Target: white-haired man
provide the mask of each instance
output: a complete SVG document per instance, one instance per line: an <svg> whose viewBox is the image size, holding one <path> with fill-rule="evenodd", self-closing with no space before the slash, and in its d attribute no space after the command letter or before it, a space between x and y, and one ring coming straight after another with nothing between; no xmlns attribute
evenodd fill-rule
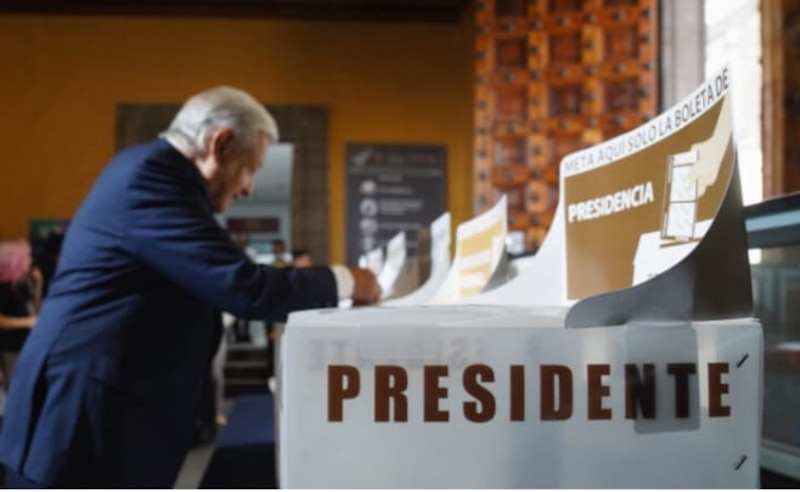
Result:
<svg viewBox="0 0 800 492"><path fill-rule="evenodd" d="M254 264L218 224L213 215L226 209L237 195L252 194L255 174L264 161L268 146L279 138L276 123L259 102L240 90L221 86L190 97L161 139L125 150L112 159L93 186L72 221L61 252L58 268L36 325L19 358L0 436L0 459L6 466L11 487L171 488L191 443L196 403L220 335L216 317L219 310L250 318L276 318L292 310L333 305L346 296L365 303L377 301L380 290L373 275L362 270L345 268L279 269Z"/></svg>

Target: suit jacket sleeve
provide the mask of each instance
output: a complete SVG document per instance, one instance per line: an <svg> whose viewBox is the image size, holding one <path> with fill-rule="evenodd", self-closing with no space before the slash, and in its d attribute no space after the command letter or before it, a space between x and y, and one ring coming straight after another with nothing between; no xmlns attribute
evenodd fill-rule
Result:
<svg viewBox="0 0 800 492"><path fill-rule="evenodd" d="M338 299L334 277L329 268L323 267L308 269L278 269L253 263L238 247L215 219L205 183L194 167L184 161L181 166L159 162L149 162L132 178L127 190L125 247L147 267L159 273L217 308L241 317L273 319L284 319L290 311L335 305Z"/></svg>

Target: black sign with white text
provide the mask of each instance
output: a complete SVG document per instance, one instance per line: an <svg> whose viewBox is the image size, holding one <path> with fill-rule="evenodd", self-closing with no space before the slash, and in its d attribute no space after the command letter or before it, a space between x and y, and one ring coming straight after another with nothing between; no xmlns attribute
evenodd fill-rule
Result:
<svg viewBox="0 0 800 492"><path fill-rule="evenodd" d="M417 229L427 226L447 209L446 184L446 148L440 145L398 145L351 143L346 147L347 183L347 264L356 266L360 255L386 244L398 232L405 231L409 256L415 255Z"/></svg>

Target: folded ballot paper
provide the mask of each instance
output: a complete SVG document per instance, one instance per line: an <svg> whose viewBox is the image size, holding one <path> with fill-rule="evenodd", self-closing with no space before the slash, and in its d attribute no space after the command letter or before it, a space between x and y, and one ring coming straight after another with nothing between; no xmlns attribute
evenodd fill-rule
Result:
<svg viewBox="0 0 800 492"><path fill-rule="evenodd" d="M395 285L402 276L406 262L406 241L405 232L401 231L393 236L387 243L386 248L385 260L380 271L377 276L377 280L382 290L382 299L388 299L394 295Z"/></svg>
<svg viewBox="0 0 800 492"><path fill-rule="evenodd" d="M436 292L415 305L389 304L363 309L308 311L291 314L281 347L279 409L279 480L282 488L733 488L758 487L762 353L761 325L750 317L752 304L745 234L730 108L729 73L726 68L694 91L689 97L639 128L601 144L565 157L561 164L560 202L551 230L539 253L513 279L496 286L504 255L495 237L505 235L505 219L457 235L454 261Z"/></svg>
<svg viewBox="0 0 800 492"><path fill-rule="evenodd" d="M432 281L407 297L393 300L382 304L388 306L423 304L452 304L480 293L505 270L505 239L507 231L507 210L506 199L503 195L494 207L477 217L458 226L456 234L454 262L445 268L446 272L442 276L432 275ZM437 233L437 237L432 246L439 251L432 251L434 266L441 270L440 265L449 255L449 213L445 222L440 219L431 226ZM448 226L448 230L442 231L444 225ZM447 241L443 236L447 233Z"/></svg>

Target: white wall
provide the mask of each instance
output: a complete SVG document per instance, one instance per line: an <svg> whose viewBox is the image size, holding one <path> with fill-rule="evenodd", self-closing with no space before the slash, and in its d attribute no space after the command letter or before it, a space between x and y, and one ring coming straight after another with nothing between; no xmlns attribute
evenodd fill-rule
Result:
<svg viewBox="0 0 800 492"><path fill-rule="evenodd" d="M762 53L761 30L761 19L758 0L705 0L705 13L706 44L705 49L705 74L714 73L727 63L731 64L733 75L733 102L734 126L742 183L744 204L749 204L763 201L763 161L761 135L762 119L761 115L762 73L761 57Z"/></svg>

